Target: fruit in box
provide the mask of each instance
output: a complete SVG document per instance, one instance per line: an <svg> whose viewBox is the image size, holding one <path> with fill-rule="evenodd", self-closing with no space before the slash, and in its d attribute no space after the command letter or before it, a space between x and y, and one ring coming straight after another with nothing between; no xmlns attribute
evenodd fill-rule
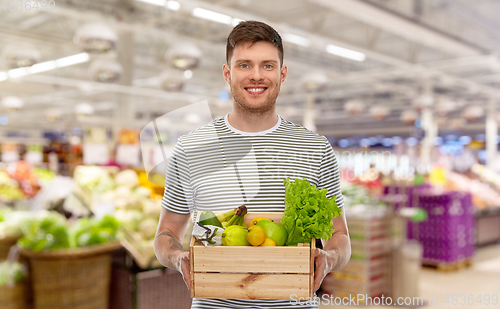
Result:
<svg viewBox="0 0 500 309"><path fill-rule="evenodd" d="M210 225L220 227L222 228L222 224L221 223L217 217L212 211L208 210L207 211L203 211L200 215L199 223L203 225Z"/></svg>
<svg viewBox="0 0 500 309"><path fill-rule="evenodd" d="M250 246L250 243L246 240L247 229L241 226L237 225L232 225L225 229L223 233L222 234L222 244L226 246Z"/></svg>
<svg viewBox="0 0 500 309"><path fill-rule="evenodd" d="M263 217L256 217L258 218L255 218L250 222L249 226L257 225L257 223L261 220L265 220L272 221L267 218Z"/></svg>
<svg viewBox="0 0 500 309"><path fill-rule="evenodd" d="M271 239L275 242L277 246L284 246L286 242L288 235L286 229L278 224L271 221L265 220L260 220L257 224L257 226L259 226L263 228L267 237Z"/></svg>
<svg viewBox="0 0 500 309"><path fill-rule="evenodd" d="M247 241L253 246L259 246L263 244L265 242L266 238L266 234L264 230L261 226L254 225L249 227L246 236Z"/></svg>
<svg viewBox="0 0 500 309"><path fill-rule="evenodd" d="M276 246L276 244L272 239L268 238L266 238L263 244L260 245L263 246Z"/></svg>

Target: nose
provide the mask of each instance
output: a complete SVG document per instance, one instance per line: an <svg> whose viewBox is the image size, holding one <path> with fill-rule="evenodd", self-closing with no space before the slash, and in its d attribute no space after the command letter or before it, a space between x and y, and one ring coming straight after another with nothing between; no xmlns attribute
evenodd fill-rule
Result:
<svg viewBox="0 0 500 309"><path fill-rule="evenodd" d="M264 78L263 73L262 75L261 69L259 66L255 66L251 71L249 76L250 80L255 81L262 81Z"/></svg>

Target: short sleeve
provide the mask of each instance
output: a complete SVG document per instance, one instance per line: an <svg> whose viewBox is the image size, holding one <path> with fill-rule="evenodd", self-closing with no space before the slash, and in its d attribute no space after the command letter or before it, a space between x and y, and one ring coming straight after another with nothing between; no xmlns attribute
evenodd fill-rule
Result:
<svg viewBox="0 0 500 309"><path fill-rule="evenodd" d="M344 199L341 191L340 184L340 175L339 168L335 154L332 147L325 137L325 149L321 160L320 169L320 174L318 184L319 189L326 188L328 191L326 195L329 198L336 195L336 202L338 207L342 208L344 204Z"/></svg>
<svg viewBox="0 0 500 309"><path fill-rule="evenodd" d="M179 140L174 148L167 167L166 175L165 188L163 198L161 204L164 208L175 213L182 214L189 214L194 210L192 191L190 184L190 178L189 167L186 155L181 142Z"/></svg>

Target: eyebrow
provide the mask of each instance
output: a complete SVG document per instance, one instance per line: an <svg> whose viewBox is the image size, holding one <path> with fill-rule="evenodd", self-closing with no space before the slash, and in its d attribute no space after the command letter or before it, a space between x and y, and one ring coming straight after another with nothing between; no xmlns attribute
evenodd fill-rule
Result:
<svg viewBox="0 0 500 309"><path fill-rule="evenodd" d="M246 59L239 59L241 60L236 60L235 63L237 64L245 62L253 62L253 61ZM265 60L261 62L263 63L271 63L275 64L279 63L275 60L269 59L271 60Z"/></svg>

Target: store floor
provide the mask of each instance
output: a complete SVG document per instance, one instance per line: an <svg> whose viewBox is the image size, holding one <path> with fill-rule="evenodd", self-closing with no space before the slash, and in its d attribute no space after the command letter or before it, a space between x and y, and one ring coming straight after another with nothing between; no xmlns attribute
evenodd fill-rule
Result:
<svg viewBox="0 0 500 309"><path fill-rule="evenodd" d="M420 296L424 298L425 305L420 307L390 306L392 308L439 308L470 309L475 308L500 309L500 245L495 245L477 249L472 266L457 272L445 273L433 269L423 268L420 274ZM379 308L382 306L338 306L321 304L320 309L333 308ZM469 295L473 295L474 301L470 300L473 305L460 305L462 294L466 302ZM492 304L493 295L496 295L497 302L495 306ZM489 296L490 298L490 304L486 305L484 301ZM480 305L477 301L479 297L483 302ZM457 294L455 302L453 299ZM446 299L450 303L445 303Z"/></svg>

